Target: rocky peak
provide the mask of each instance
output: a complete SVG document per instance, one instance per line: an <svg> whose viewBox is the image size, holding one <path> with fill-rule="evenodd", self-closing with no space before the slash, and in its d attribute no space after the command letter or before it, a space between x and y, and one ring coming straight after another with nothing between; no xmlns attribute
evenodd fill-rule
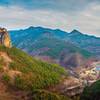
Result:
<svg viewBox="0 0 100 100"><path fill-rule="evenodd" d="M77 35L81 35L82 33L75 29L69 34Z"/></svg>
<svg viewBox="0 0 100 100"><path fill-rule="evenodd" d="M11 47L11 42L10 37L7 30L4 28L0 28L0 45L3 45L7 47Z"/></svg>

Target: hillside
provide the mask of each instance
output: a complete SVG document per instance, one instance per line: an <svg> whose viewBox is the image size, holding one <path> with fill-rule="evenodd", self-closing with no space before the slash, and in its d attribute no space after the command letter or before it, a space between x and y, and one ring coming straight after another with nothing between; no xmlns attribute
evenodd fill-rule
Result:
<svg viewBox="0 0 100 100"><path fill-rule="evenodd" d="M45 36L44 38L44 36L40 38L35 42L34 41L34 45L31 46L35 48L33 48L29 51L27 52L31 55L36 56L40 57L38 56L44 57L45 55L45 59L47 56L47 58L49 57L54 60L56 60L55 63L58 63L66 67L68 67L70 65L72 67L77 67L79 64L79 66L82 65L86 66L84 64L86 63L85 60L92 57L92 53L91 53L76 46L69 42L66 42L62 40L55 38L48 36L50 37ZM81 57L77 57L78 55L83 56ZM77 60L81 60L79 62L75 61ZM72 64L71 61L74 60L74 61ZM66 59L66 56L68 60L64 60ZM69 64L67 63L68 61L69 63ZM71 56L72 55L74 56Z"/></svg>
<svg viewBox="0 0 100 100"><path fill-rule="evenodd" d="M0 82L0 86L1 90L4 90L3 92L4 96L0 94L0 100L7 100L1 98L8 98L10 100L15 100L16 97L19 100L18 98L20 98L20 100L24 100L21 98L27 98L31 97L32 98L30 99L23 99L26 100L31 100L33 97L34 99L35 100L39 100L41 99L37 98L36 99L37 95L41 97L39 98L46 96L47 100L49 100L49 98L54 98L51 100L58 100L65 97L55 94L48 92L45 91L49 90L47 89L57 84L62 81L62 80L68 76L67 71L66 71L62 68L59 66L54 64L50 64L40 61L37 60L28 55L20 50L13 47L14 48L8 48L1 46L0 47ZM61 99L64 100L68 100L66 99ZM3 87L1 85L2 83ZM32 94L27 94L30 93ZM31 96L26 96L29 95ZM42 94L43 92L43 96ZM43 89L45 90L42 90ZM38 92L35 92L36 91ZM0 92L1 93L1 91Z"/></svg>
<svg viewBox="0 0 100 100"><path fill-rule="evenodd" d="M34 45L31 46L34 48L30 48L32 49L28 52L32 54L32 52L34 56L35 54L33 53L38 53L40 55L44 55L49 56L56 59L58 58L58 60L60 56L63 51L68 51L69 53L73 53L78 52L83 55L83 56L88 58L88 57L92 55L91 53L84 50L78 47L77 47L71 43L70 42L66 42L59 39L55 38L48 36L50 37L44 36L42 37L36 40L38 41L34 42ZM67 52L66 53L67 55Z"/></svg>

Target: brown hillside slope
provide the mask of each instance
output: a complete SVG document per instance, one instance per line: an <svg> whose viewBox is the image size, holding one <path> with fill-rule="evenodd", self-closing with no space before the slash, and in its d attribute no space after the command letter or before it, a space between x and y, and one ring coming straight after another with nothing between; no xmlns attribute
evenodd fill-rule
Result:
<svg viewBox="0 0 100 100"><path fill-rule="evenodd" d="M18 90L17 90L14 88L9 88L9 87L6 82L5 82L3 78L5 77L3 76L7 74L6 73L12 78L19 74L20 74L20 72L12 70L10 70L8 66L9 64L12 60L5 52L0 52L0 64L1 62L0 69L0 100L27 100L26 97L27 99L26 95L27 94L22 91ZM6 80L6 77L5 78Z"/></svg>
<svg viewBox="0 0 100 100"><path fill-rule="evenodd" d="M20 50L13 47L14 48L8 48L1 46L0 49L0 100L71 100L63 95L59 94L55 92L49 91L49 89L47 88L55 86L64 80L64 78L67 78L68 76L68 74L66 70L58 65L54 64L49 64L45 62L40 61L33 58ZM44 98L45 99L40 99L40 98ZM53 99L50 99L51 98ZM66 98L68 99L65 99Z"/></svg>

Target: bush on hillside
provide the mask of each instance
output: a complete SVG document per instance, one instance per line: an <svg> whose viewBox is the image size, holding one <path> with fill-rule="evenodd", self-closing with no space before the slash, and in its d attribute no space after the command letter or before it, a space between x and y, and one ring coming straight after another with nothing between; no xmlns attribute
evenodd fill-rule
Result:
<svg viewBox="0 0 100 100"><path fill-rule="evenodd" d="M100 80L94 83L94 84L89 87L85 87L85 88L81 96L81 99L79 100L100 100Z"/></svg>

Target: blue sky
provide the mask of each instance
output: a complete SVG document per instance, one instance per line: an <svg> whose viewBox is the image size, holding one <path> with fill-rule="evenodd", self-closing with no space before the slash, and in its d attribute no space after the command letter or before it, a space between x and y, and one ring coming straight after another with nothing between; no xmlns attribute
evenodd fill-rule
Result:
<svg viewBox="0 0 100 100"><path fill-rule="evenodd" d="M5 27L9 29L14 29L25 28L29 26L42 26L52 28L59 28L61 29L69 32L73 30L74 29L76 29L80 31L91 35L100 36L100 0L0 0L0 26Z"/></svg>

